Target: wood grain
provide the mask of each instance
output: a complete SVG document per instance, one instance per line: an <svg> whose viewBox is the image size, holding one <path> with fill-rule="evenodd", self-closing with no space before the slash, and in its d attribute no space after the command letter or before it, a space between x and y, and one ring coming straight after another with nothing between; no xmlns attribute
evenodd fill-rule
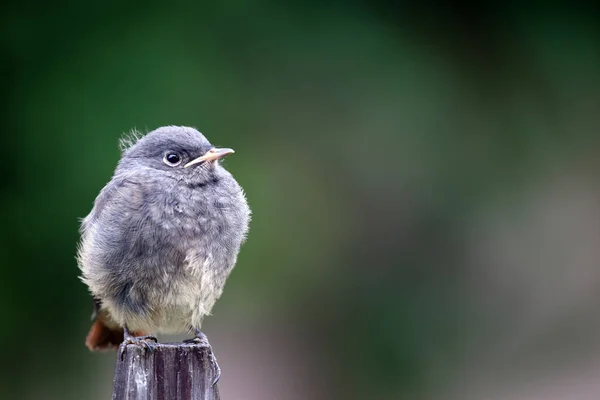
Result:
<svg viewBox="0 0 600 400"><path fill-rule="evenodd" d="M217 385L212 386L217 374L213 361L211 349L206 344L180 343L157 344L151 343L151 350L139 344L120 345L117 357L112 400L219 400L219 395Z"/></svg>

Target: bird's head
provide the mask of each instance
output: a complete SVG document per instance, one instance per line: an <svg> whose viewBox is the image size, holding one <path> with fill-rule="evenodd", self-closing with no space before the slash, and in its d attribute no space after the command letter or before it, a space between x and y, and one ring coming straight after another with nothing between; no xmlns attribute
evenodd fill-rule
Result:
<svg viewBox="0 0 600 400"><path fill-rule="evenodd" d="M116 172L138 167L154 169L166 175L180 179L191 180L198 184L214 178L215 170L219 167L219 160L223 157L233 153L233 149L225 148L216 148L196 129L188 127L166 126L150 132L142 137L133 134L121 140L121 147L123 155Z"/></svg>

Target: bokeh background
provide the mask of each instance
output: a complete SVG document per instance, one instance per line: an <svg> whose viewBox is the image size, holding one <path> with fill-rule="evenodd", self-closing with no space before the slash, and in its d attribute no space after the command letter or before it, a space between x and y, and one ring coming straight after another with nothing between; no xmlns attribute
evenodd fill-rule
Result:
<svg viewBox="0 0 600 400"><path fill-rule="evenodd" d="M419 5L381 0L277 2L267 0L181 3L152 1L136 4L110 0L101 2L5 2L0 13L3 88L0 271L0 399L110 399L115 353L90 354L83 343L90 321L90 299L75 263L79 219L85 216L119 160L118 137L133 128L146 131L168 124L195 126L217 144L238 150L225 164L244 187L254 212L250 235L221 299L204 325L224 373L220 385L222 399L464 399L469 400L600 399L600 21L598 8L544 3L448 4L421 1Z"/></svg>

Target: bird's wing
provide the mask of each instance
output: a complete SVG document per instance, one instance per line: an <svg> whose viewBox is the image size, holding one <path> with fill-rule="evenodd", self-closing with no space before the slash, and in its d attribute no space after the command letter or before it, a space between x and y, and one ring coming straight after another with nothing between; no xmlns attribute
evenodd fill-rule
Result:
<svg viewBox="0 0 600 400"><path fill-rule="evenodd" d="M82 238L78 251L78 261L82 270L86 260L85 241L90 232L90 228L96 224L103 213L107 212L111 214L111 218L115 219L115 215L123 214L134 209L138 209L142 206L143 198L142 187L134 177L125 175L114 177L101 191L95 200L93 209L87 217L82 220L81 229ZM96 334L93 334L93 328L90 332L92 342L108 340L115 335L107 335L106 328L112 331L118 331L118 329L102 309L102 305L100 299L93 297L92 318L96 327Z"/></svg>
<svg viewBox="0 0 600 400"><path fill-rule="evenodd" d="M94 207L88 216L82 220L81 229L82 236L84 235L89 226L93 225L98 219L101 214L114 204L124 205L130 209L139 209L143 203L143 196L142 187L134 176L127 174L123 174L115 177L104 187L94 201Z"/></svg>

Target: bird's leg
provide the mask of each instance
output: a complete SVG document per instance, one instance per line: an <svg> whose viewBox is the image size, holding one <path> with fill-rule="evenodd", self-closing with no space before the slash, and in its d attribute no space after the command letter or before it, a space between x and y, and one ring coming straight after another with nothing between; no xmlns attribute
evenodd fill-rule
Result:
<svg viewBox="0 0 600 400"><path fill-rule="evenodd" d="M148 335L138 336L132 335L126 327L123 328L124 334L124 342L126 345L133 344L139 345L143 345L147 350L152 351L152 349L148 341L151 340L157 343L158 341L156 337L152 335Z"/></svg>
<svg viewBox="0 0 600 400"><path fill-rule="evenodd" d="M198 329L194 328L195 333L195 337L191 339L184 340L184 343L189 343L198 344L208 348L211 361L214 367L214 375L215 377L212 383L212 387L218 382L221 376L221 369L213 352L210 344L206 335Z"/></svg>

